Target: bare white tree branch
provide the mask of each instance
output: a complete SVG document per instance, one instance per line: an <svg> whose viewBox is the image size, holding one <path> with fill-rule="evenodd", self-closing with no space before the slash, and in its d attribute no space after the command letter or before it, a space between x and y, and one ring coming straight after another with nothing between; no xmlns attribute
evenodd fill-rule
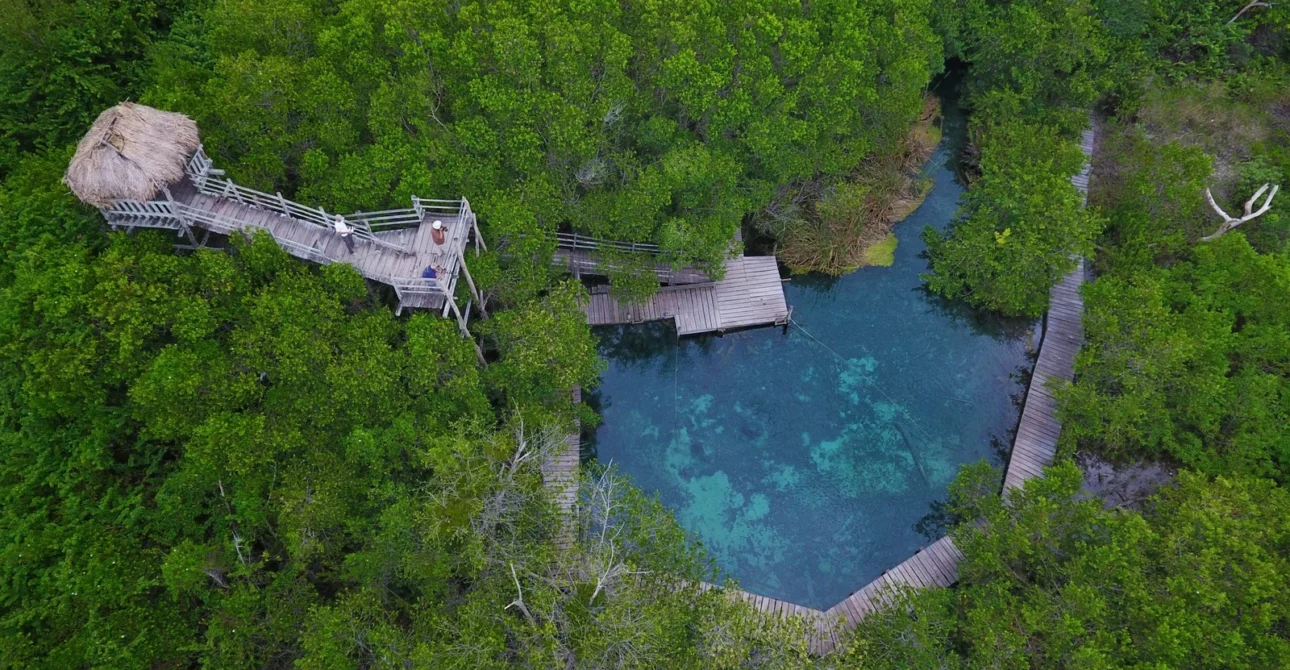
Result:
<svg viewBox="0 0 1290 670"><path fill-rule="evenodd" d="M1230 230L1246 222L1264 214L1270 209L1273 199L1279 190L1279 186L1268 183L1259 188L1251 198L1244 203L1243 214L1240 218L1233 217L1228 214L1216 203L1210 190L1206 188L1205 195L1207 200L1210 205L1224 220L1218 230L1208 236L1202 237L1202 241L1211 241L1217 239ZM1255 203L1265 192L1269 192L1262 205L1257 211L1253 211Z"/></svg>
<svg viewBox="0 0 1290 670"><path fill-rule="evenodd" d="M238 533L238 527L235 520L230 519L229 524L235 550L239 560L245 567L247 564L247 560L243 554L241 549L242 545L242 540ZM221 479L217 483L221 499L222 499L231 518L233 514L231 506L228 502Z"/></svg>
<svg viewBox="0 0 1290 670"><path fill-rule="evenodd" d="M536 626L536 622L523 600L523 595L522 588L519 581L513 564L510 564L510 570L518 593L517 598L507 605L504 609L508 609L513 606L517 607L523 614L531 625Z"/></svg>
<svg viewBox="0 0 1290 670"><path fill-rule="evenodd" d="M1271 3L1256 0L1249 3L1245 6L1231 19L1227 23L1228 26L1233 23L1249 10L1258 7L1272 7Z"/></svg>

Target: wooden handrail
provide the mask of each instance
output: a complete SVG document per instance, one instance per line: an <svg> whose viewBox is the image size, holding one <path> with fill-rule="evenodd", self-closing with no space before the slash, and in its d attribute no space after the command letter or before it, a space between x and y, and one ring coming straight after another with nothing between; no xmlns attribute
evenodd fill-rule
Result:
<svg viewBox="0 0 1290 670"><path fill-rule="evenodd" d="M661 249L657 244L634 242L625 242L595 238L574 233L555 233L558 247L562 248L580 250L592 250L611 249L633 253L643 253L655 255L661 254Z"/></svg>
<svg viewBox="0 0 1290 670"><path fill-rule="evenodd" d="M408 246L395 244L374 235L371 227L367 221L361 218L353 219L336 214L329 214L322 208L312 208L287 199L278 192L272 195L242 186L231 180L208 174L201 184L196 184L202 193L217 197L230 198L248 206L277 213L305 223L333 231L337 217L354 230L353 235L360 240L401 253L412 253Z"/></svg>

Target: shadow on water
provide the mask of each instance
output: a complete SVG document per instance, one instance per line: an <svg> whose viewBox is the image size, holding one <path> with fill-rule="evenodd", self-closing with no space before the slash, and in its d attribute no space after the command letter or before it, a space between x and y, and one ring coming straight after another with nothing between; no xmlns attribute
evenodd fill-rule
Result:
<svg viewBox="0 0 1290 670"><path fill-rule="evenodd" d="M965 122L952 98L944 102L944 140L925 168L934 185L924 204L894 230L899 240L892 267L863 269L843 277L799 276L785 284L785 296L794 309L792 327L678 339L670 323L596 328L608 366L599 388L585 396L605 419L586 440L598 459L612 462L673 510L680 524L702 542L721 568L751 591L815 607L829 607L945 532L943 502L947 486L962 464L986 459L1001 463L1020 412L1017 402L1030 366L1032 322L984 316L925 293L919 275L928 269L920 233L927 225L941 231L953 220L963 188L952 169L963 142ZM952 78L939 90L954 90Z"/></svg>
<svg viewBox="0 0 1290 670"><path fill-rule="evenodd" d="M826 297L832 294L841 285L843 277L818 273L795 274L790 280L796 289L815 294L821 297Z"/></svg>
<svg viewBox="0 0 1290 670"><path fill-rule="evenodd" d="M1038 324L1035 320L1023 318L1006 317L993 313L977 310L960 300L951 300L931 292L924 286L914 289L920 293L925 303L943 318L951 322L968 327L975 333L1001 341L1011 341L1021 338L1029 338L1037 333Z"/></svg>
<svg viewBox="0 0 1290 670"><path fill-rule="evenodd" d="M595 329L599 342L599 350L602 356L628 366L645 366L655 362L659 352L675 345L677 333L671 321L656 321L636 325L599 327Z"/></svg>
<svg viewBox="0 0 1290 670"><path fill-rule="evenodd" d="M959 103L966 90L966 77L968 66L965 62L955 59L946 62L946 71L935 79L932 84L932 89L940 98L943 110L942 125L942 145L946 158L945 166L954 174L960 183L964 183L962 167L964 163L964 157L969 145L967 129L967 117Z"/></svg>

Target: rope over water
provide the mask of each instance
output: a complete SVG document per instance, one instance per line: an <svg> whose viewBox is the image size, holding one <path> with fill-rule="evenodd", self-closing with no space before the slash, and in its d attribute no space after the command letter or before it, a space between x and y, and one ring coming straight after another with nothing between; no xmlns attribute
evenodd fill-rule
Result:
<svg viewBox="0 0 1290 670"><path fill-rule="evenodd" d="M926 442L932 442L932 437L910 413L904 404L900 403L890 394L885 391L876 380L870 385L885 397L892 406L898 408L900 411ZM926 486L930 489L931 485L922 463L922 458L914 443L905 432L898 422L896 427L906 445L911 457ZM840 360L849 365L851 360L838 352L808 331L790 315L789 322L804 334Z"/></svg>

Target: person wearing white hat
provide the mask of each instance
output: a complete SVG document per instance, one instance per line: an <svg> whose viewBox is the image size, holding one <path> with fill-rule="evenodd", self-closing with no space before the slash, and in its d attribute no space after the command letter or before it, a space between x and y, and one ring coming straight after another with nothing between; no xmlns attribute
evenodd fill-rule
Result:
<svg viewBox="0 0 1290 670"><path fill-rule="evenodd" d="M432 239L435 245L443 245L446 241L446 228L441 220L436 220L432 222Z"/></svg>

